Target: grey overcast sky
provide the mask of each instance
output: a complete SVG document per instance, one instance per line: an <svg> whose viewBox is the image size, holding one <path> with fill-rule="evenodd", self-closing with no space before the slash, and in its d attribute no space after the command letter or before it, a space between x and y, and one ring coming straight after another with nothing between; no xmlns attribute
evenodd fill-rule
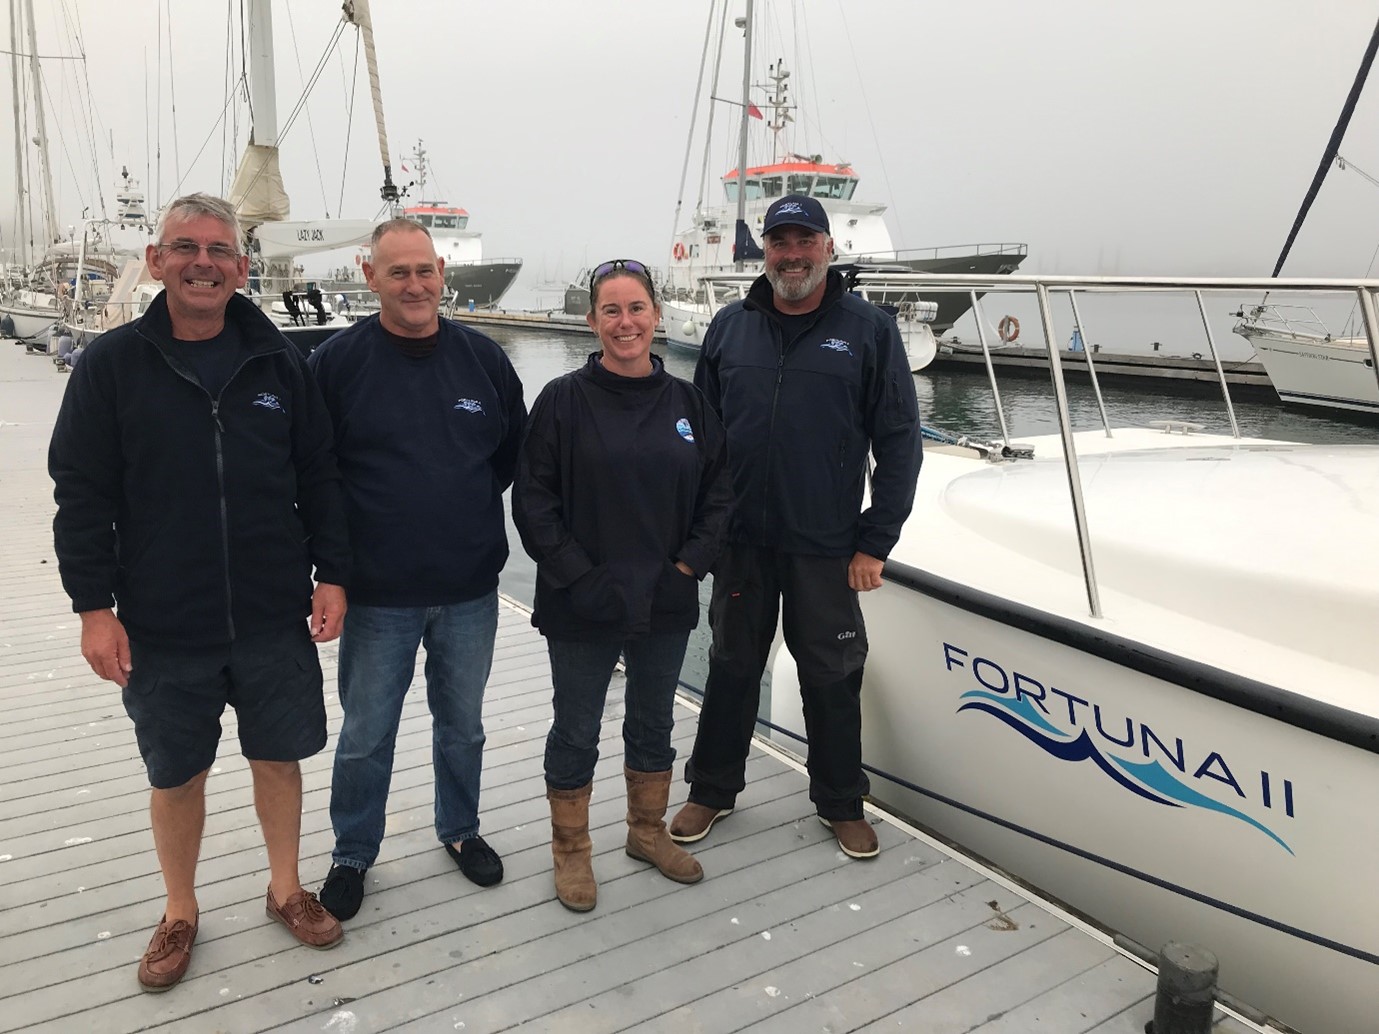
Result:
<svg viewBox="0 0 1379 1034"><path fill-rule="evenodd" d="M886 204L896 245L907 248L981 241L1025 241L1031 272L1261 275L1269 272L1343 102L1379 11L1363 0L1040 0L797 0L792 4L758 4L758 36L793 69L800 133L794 149L852 162L863 179L858 196ZM709 8L707 0L376 0L373 9L387 131L394 158L424 138L439 195L468 209L490 257L521 256L524 288L569 276L588 262L618 255L665 262ZM222 192L236 157L217 122L226 100L226 18L241 0L40 0L37 29L42 54L73 54L79 25L99 127L102 183L108 202L115 170L124 163L144 181L151 203L191 189ZM300 119L283 140L283 170L295 218L376 215L379 157L362 64L346 163L346 87L355 80L353 28L347 29ZM1354 171L1333 170L1284 274L1364 275L1379 242L1379 189ZM63 223L75 222L95 192L88 137L78 114L73 62L44 63ZM279 119L286 119L339 20L339 0L274 2ZM1379 81L1363 96L1341 154L1379 178ZM709 164L715 201L718 176L736 163L724 130L736 116L722 107ZM730 26L719 92L736 97L740 88L740 36ZM14 145L0 145L0 177L11 182ZM687 194L694 201L701 152L696 150ZM13 204L0 214L9 244Z"/></svg>

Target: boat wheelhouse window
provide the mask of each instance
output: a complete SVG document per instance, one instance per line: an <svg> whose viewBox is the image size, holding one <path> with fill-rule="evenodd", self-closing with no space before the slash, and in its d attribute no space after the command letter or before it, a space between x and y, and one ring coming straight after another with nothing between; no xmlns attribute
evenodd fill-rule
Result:
<svg viewBox="0 0 1379 1034"><path fill-rule="evenodd" d="M420 225L428 228L432 226L432 217L427 214L419 214L415 216Z"/></svg>
<svg viewBox="0 0 1379 1034"><path fill-rule="evenodd" d="M452 215L436 215L430 225L435 228L452 229L456 228L456 217Z"/></svg>
<svg viewBox="0 0 1379 1034"><path fill-rule="evenodd" d="M762 180L762 196L768 198L773 198L782 196L782 186L783 182L782 177L776 176L771 177L767 177Z"/></svg>
<svg viewBox="0 0 1379 1034"><path fill-rule="evenodd" d="M817 181L812 192L814 197L824 199L849 200L852 196L852 191L856 181L846 177L834 176L820 176Z"/></svg>
<svg viewBox="0 0 1379 1034"><path fill-rule="evenodd" d="M811 194L814 181L814 177L806 174L792 174L788 179L788 193L793 194L802 194L806 195ZM828 196L826 195L816 195L814 196Z"/></svg>

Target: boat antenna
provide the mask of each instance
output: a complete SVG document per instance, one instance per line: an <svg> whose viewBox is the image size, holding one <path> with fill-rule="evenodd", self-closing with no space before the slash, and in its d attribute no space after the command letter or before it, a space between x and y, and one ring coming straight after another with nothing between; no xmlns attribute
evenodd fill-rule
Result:
<svg viewBox="0 0 1379 1034"><path fill-rule="evenodd" d="M1338 152L1379 46L1379 22L1377 22L1353 83L1314 176L1273 270L1271 277L1277 277L1287 258L1298 233L1315 199Z"/></svg>
<svg viewBox="0 0 1379 1034"><path fill-rule="evenodd" d="M390 157L381 99L381 91L368 0L346 0L343 6L344 18L358 27L363 37L367 69L375 116L379 147L384 171L384 180L380 193L383 200L390 208L396 205L400 196L398 188L393 181Z"/></svg>

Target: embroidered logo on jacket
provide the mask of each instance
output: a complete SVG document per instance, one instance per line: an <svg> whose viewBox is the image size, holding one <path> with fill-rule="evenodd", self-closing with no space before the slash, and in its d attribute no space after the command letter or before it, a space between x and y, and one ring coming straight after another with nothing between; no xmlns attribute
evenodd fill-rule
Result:
<svg viewBox="0 0 1379 1034"><path fill-rule="evenodd" d="M695 440L691 424L686 418L681 418L675 423L675 428L679 435L685 440L690 443L694 443Z"/></svg>
<svg viewBox="0 0 1379 1034"><path fill-rule="evenodd" d="M461 398L453 408L459 410L471 413L484 414L484 410L480 402L472 399Z"/></svg>
<svg viewBox="0 0 1379 1034"><path fill-rule="evenodd" d="M822 348L845 353L852 357L853 353L848 343L839 339L831 338L822 342L820 346Z"/></svg>
<svg viewBox="0 0 1379 1034"><path fill-rule="evenodd" d="M253 401L252 405L259 406L268 409L282 411L283 408L280 403L277 396L271 393L264 392L258 394L257 398Z"/></svg>

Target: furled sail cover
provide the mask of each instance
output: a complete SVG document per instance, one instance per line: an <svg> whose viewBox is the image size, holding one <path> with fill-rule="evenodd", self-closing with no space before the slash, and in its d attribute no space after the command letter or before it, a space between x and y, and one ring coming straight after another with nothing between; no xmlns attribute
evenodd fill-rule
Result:
<svg viewBox="0 0 1379 1034"><path fill-rule="evenodd" d="M244 226L253 227L262 223L285 220L290 216L290 202L281 178L278 149L274 146L249 144L245 150L230 190L229 199L236 209Z"/></svg>

